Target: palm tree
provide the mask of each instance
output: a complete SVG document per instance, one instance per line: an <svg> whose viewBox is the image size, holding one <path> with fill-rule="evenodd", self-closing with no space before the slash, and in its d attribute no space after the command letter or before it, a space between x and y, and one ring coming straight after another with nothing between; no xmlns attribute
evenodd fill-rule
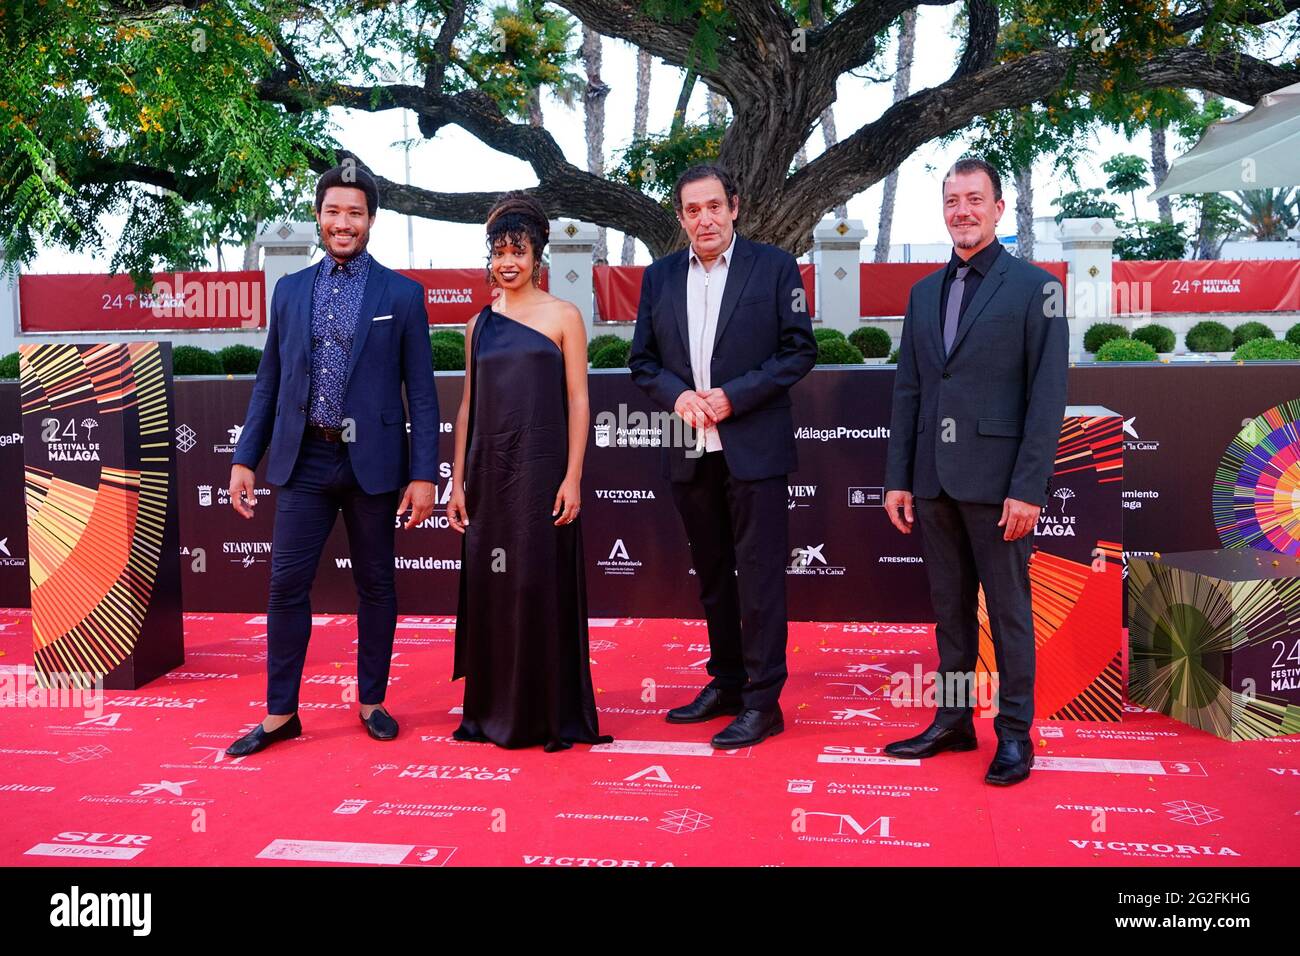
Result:
<svg viewBox="0 0 1300 956"><path fill-rule="evenodd" d="M583 97L584 105L588 172L599 177L604 177L604 136L605 100L610 89L601 79L602 42L601 35L583 24L582 57L586 72L586 85ZM593 254L596 259L608 261L607 232L606 227L600 227L598 232Z"/></svg>
<svg viewBox="0 0 1300 956"><path fill-rule="evenodd" d="M916 32L916 8L911 8L903 15L900 33L893 96L894 104L907 97L910 84L910 76L914 55ZM896 168L885 179L874 258L874 262L887 262L889 255L893 212L897 194L898 172Z"/></svg>
<svg viewBox="0 0 1300 956"><path fill-rule="evenodd" d="M648 123L649 95L651 75L652 57L646 50L638 48L637 57L637 73L633 136L634 140L645 135ZM630 235L625 234L621 255L621 263L626 266L634 264L635 252L635 239Z"/></svg>
<svg viewBox="0 0 1300 956"><path fill-rule="evenodd" d="M1256 241L1281 241L1288 238L1287 233L1297 222L1296 193L1295 188L1261 189L1239 191L1226 198Z"/></svg>
<svg viewBox="0 0 1300 956"><path fill-rule="evenodd" d="M1024 260L1032 260L1034 253L1033 180L1031 163L1015 171L1017 245L1017 255Z"/></svg>

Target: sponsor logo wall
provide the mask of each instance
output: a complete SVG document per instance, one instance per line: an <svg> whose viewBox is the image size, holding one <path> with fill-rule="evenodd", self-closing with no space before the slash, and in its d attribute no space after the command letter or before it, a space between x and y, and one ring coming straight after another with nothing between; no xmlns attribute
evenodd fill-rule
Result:
<svg viewBox="0 0 1300 956"><path fill-rule="evenodd" d="M1102 480L1094 465L1061 464L1036 534L1036 564L1055 575L1096 562L1099 545L1112 561L1127 551L1180 551L1222 547L1211 503L1216 468L1245 422L1300 393L1294 367L1211 365L1151 368L1076 367L1070 370L1070 404L1103 405L1120 413L1124 481ZM796 439L802 467L790 477L789 603L792 618L804 620L927 621L932 617L918 538L897 535L880 508L893 370L878 368L817 370L794 389ZM683 531L660 467L660 434L648 402L624 372L592 372L590 384L593 425L583 484L583 527L591 614L685 618L697 613L695 584ZM230 380L182 379L176 383L176 446L184 607L190 611L242 611L264 609L269 575L275 489L259 483L257 515L247 522L233 513L226 494L230 462L253 382L249 377ZM445 522L453 442L450 417L460 401L461 375L437 374L441 412L439 509L422 527L397 534L399 609L404 613L454 614L461 541ZM0 606L28 606L26 519L20 495L0 496ZM356 607L342 520L327 545L313 594L314 608L320 613L351 613ZM22 487L22 446L17 383L0 383L0 474L9 489ZM1063 427L1062 450L1080 438L1068 420ZM1122 537L1115 515L1122 504ZM604 410L614 421L597 421Z"/></svg>

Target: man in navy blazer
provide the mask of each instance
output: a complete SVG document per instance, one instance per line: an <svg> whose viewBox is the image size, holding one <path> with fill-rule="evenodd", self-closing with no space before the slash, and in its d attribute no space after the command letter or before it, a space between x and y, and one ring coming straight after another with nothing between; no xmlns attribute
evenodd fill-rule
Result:
<svg viewBox="0 0 1300 956"><path fill-rule="evenodd" d="M969 156L956 162L943 181L944 217L955 247L948 265L914 285L904 321L895 382L885 481L887 517L904 534L918 523L934 609L943 699L931 726L917 736L886 745L887 755L911 759L976 748L973 714L979 645L978 592L984 590L996 663L998 747L984 779L1005 786L1027 779L1034 760L1030 731L1034 713L1035 643L1028 568L1039 511L1047 501L1066 401L1068 330L1061 284L1049 273L1002 250L994 230L1004 208L998 172L983 160Z"/></svg>
<svg viewBox="0 0 1300 956"><path fill-rule="evenodd" d="M669 722L700 722L725 714L737 717L712 739L713 747L728 749L752 745L784 729L778 698L787 675L786 567L788 558L788 474L798 467L789 391L815 364L817 352L797 263L787 251L743 238L734 231L740 201L730 175L721 167L703 164L685 171L673 190L674 206L690 241L687 248L659 259L645 270L629 362L633 381L663 409L672 409L694 431L693 440L679 441L666 429L663 442L663 467L686 531L708 626L711 681L690 704L668 710Z"/></svg>
<svg viewBox="0 0 1300 956"><path fill-rule="evenodd" d="M268 668L267 718L226 751L241 757L300 734L298 696L311 626L310 592L322 551L340 510L347 528L353 575L358 591L358 695L361 721L372 738L387 740L395 738L399 726L383 706L395 633L394 532L398 515L410 511L403 528L415 527L434 510L439 422L427 318L421 285L382 266L365 250L378 204L378 186L365 170L351 163L325 172L317 184L315 210L326 255L319 263L280 279L274 288L267 339L232 467L229 495L236 512L251 519L254 505L254 469L267 457L266 480L277 487L267 628ZM404 384L410 416L409 441L402 392Z"/></svg>

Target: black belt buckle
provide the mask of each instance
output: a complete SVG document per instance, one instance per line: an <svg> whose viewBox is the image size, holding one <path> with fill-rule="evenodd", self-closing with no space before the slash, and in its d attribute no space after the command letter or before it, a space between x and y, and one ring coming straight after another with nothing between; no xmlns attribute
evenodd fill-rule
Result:
<svg viewBox="0 0 1300 956"><path fill-rule="evenodd" d="M307 432L314 437L329 442L340 442L342 439L342 429L328 427L315 425L307 425Z"/></svg>

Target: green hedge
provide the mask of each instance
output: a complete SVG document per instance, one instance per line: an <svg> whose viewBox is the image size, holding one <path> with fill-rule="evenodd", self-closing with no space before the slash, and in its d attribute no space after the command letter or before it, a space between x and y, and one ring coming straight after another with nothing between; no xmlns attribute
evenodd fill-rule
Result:
<svg viewBox="0 0 1300 956"><path fill-rule="evenodd" d="M860 350L845 338L840 332L835 335L819 336L817 365L836 365L863 364L863 356ZM836 330L816 330L820 332L833 332Z"/></svg>
<svg viewBox="0 0 1300 956"><path fill-rule="evenodd" d="M1104 322L1091 325L1085 332L1083 342L1085 352L1099 353L1105 343L1112 340L1129 338L1129 334L1125 326L1115 323Z"/></svg>
<svg viewBox="0 0 1300 956"><path fill-rule="evenodd" d="M897 365L899 357L899 349L895 348L890 354L887 360L887 363Z"/></svg>
<svg viewBox="0 0 1300 956"><path fill-rule="evenodd" d="M611 333L604 333L591 338L588 342L587 350L589 362L594 362L595 356L601 349L609 345L625 341L622 337Z"/></svg>
<svg viewBox="0 0 1300 956"><path fill-rule="evenodd" d="M1096 354L1097 361L1104 362L1127 362L1158 361L1158 356L1155 349L1149 344L1140 340L1125 338L1113 338L1103 344Z"/></svg>
<svg viewBox="0 0 1300 956"><path fill-rule="evenodd" d="M1223 323L1211 320L1204 320L1193 325L1186 334L1186 342L1188 349L1194 352L1218 352L1227 351L1233 348L1233 332Z"/></svg>
<svg viewBox="0 0 1300 956"><path fill-rule="evenodd" d="M173 375L218 375L225 374L221 359L216 353L196 346L182 345L173 348Z"/></svg>
<svg viewBox="0 0 1300 956"><path fill-rule="evenodd" d="M1300 346L1288 341L1271 338L1256 338L1245 341L1233 354L1233 360L1244 361L1255 360L1259 361L1266 360L1277 361L1281 360L1292 361L1300 361Z"/></svg>
<svg viewBox="0 0 1300 956"><path fill-rule="evenodd" d="M628 358L630 350L630 342L620 338L617 342L608 343L601 347L593 357L591 363L592 367L601 369L618 368L626 368L628 364Z"/></svg>
<svg viewBox="0 0 1300 956"><path fill-rule="evenodd" d="M1288 330L1285 335L1285 340L1300 347L1300 323L1297 323Z"/></svg>
<svg viewBox="0 0 1300 956"><path fill-rule="evenodd" d="M431 340L432 363L435 371L463 371L465 367L465 351L463 346L457 346L444 340Z"/></svg>
<svg viewBox="0 0 1300 956"><path fill-rule="evenodd" d="M256 374L261 359L262 351L252 346L241 344L237 344L222 348L216 353L221 363L223 371L228 374L235 375Z"/></svg>
<svg viewBox="0 0 1300 956"><path fill-rule="evenodd" d="M1239 347L1249 341L1257 339L1275 339L1275 333L1265 324L1258 321L1247 321L1236 326L1233 330L1233 347Z"/></svg>
<svg viewBox="0 0 1300 956"><path fill-rule="evenodd" d="M19 376L19 355L16 351L0 357L0 379L17 379Z"/></svg>
<svg viewBox="0 0 1300 956"><path fill-rule="evenodd" d="M1159 324L1150 324L1134 329L1132 335L1132 339L1148 344L1159 353L1167 353L1175 351L1176 337L1172 329Z"/></svg>
<svg viewBox="0 0 1300 956"><path fill-rule="evenodd" d="M883 358L889 355L892 345L892 341L888 332L878 327L870 326L857 328L848 337L848 341L858 349L865 358Z"/></svg>

